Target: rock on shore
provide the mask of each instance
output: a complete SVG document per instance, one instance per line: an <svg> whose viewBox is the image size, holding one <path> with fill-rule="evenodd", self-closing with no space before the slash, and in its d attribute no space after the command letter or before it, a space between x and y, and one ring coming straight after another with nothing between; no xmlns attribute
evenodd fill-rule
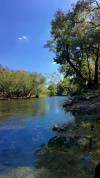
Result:
<svg viewBox="0 0 100 178"><path fill-rule="evenodd" d="M63 107L67 110L73 112L79 112L77 113L82 112L91 112L100 113L100 101L97 101L95 97L92 97L89 96L85 97L75 97L67 101L63 104Z"/></svg>

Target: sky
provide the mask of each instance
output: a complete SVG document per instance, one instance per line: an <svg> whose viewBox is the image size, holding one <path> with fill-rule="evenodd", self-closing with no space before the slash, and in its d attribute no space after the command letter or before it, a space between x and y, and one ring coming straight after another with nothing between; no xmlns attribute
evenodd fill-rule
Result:
<svg viewBox="0 0 100 178"><path fill-rule="evenodd" d="M21 0L0 0L0 63L1 65L9 67L10 69L19 70L25 70L31 72L38 72L44 74L50 74L57 71L58 65L54 64L53 61L53 57L54 55L47 49L43 47L46 42L46 41L50 39L50 30L51 26L50 24L52 19L53 19L55 12L59 9L66 11L70 9L72 3L76 0Z"/></svg>

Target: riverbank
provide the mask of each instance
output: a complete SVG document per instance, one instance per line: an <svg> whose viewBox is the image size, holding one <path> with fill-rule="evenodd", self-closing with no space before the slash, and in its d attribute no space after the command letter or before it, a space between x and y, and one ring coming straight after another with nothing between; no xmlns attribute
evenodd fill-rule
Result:
<svg viewBox="0 0 100 178"><path fill-rule="evenodd" d="M21 99L28 99L37 98L35 97L0 97L0 100L11 100L16 99L14 100Z"/></svg>
<svg viewBox="0 0 100 178"><path fill-rule="evenodd" d="M75 162L74 163L74 167L75 166L79 165L77 169L81 169L81 170L84 174L85 175L81 176L77 172L77 177L93 177L95 170L95 168L100 161L100 90L98 91L90 91L80 96L79 95L71 97L70 98L70 99L65 101L63 105L64 109L66 113L70 111L75 117L75 122L72 124L57 124L52 127L52 131L56 134L53 138L49 140L48 145L49 149L65 153L65 157L67 155L66 163L68 163L68 159L69 157L71 163ZM86 173L85 165L86 165L87 171Z"/></svg>
<svg viewBox="0 0 100 178"><path fill-rule="evenodd" d="M23 97L6 97L2 96L1 95L0 100L9 100L7 101L12 100L18 100L23 99L21 100L28 99L39 98L48 97L45 95L40 95L42 96L37 96L25 97L27 96Z"/></svg>
<svg viewBox="0 0 100 178"><path fill-rule="evenodd" d="M92 92L94 91L92 91L85 93L81 96L77 95L70 98L69 100L64 102L63 107L68 111L80 113L87 113L92 112L100 116L100 90L96 91Z"/></svg>

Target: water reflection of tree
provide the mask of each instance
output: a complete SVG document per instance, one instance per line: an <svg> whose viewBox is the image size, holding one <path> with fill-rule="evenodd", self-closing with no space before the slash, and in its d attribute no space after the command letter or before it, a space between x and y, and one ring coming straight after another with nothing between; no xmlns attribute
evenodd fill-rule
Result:
<svg viewBox="0 0 100 178"><path fill-rule="evenodd" d="M45 102L45 100L41 99L35 99L31 100L19 100L5 101L1 101L0 104L0 114L1 118L6 119L6 118L15 116L18 117L28 117L43 116L46 114L47 106Z"/></svg>
<svg viewBox="0 0 100 178"><path fill-rule="evenodd" d="M49 100L48 111L51 112L52 111L53 112L57 112L58 110L58 101L59 97L57 100L57 97L51 97Z"/></svg>

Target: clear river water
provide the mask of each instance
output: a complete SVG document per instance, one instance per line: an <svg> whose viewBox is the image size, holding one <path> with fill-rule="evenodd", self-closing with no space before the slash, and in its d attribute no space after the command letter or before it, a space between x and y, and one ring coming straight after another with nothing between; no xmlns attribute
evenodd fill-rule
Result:
<svg viewBox="0 0 100 178"><path fill-rule="evenodd" d="M57 124L70 123L74 122L74 116L69 112L65 113L62 107L64 100L68 98L66 97L49 97L45 98L26 100L16 100L4 101L0 101L0 178L38 178L42 177L45 178L49 177L49 174L47 174L44 164L42 168L38 168L37 163L37 162L39 158L39 154L37 154L38 150L42 148L44 146L43 145L47 144L48 140L56 134L52 131L53 124ZM62 175L58 174L57 177L55 173L54 178L55 178L60 176L60 178L65 177L63 172ZM56 161L52 157L52 162ZM53 178L53 174L52 177L50 173L50 178ZM50 159L48 158L47 158L44 156L46 159ZM50 158L51 159L52 155Z"/></svg>

